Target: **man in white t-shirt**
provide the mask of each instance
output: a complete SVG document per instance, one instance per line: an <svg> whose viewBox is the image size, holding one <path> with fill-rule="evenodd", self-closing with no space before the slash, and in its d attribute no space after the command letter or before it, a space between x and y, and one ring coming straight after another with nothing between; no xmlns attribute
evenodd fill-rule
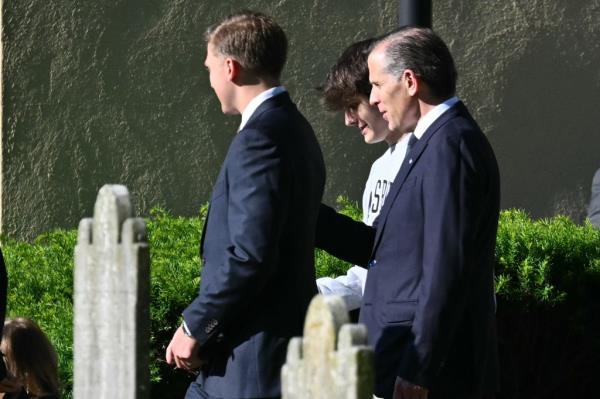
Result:
<svg viewBox="0 0 600 399"><path fill-rule="evenodd" d="M367 61L374 39L369 39L352 44L346 49L328 74L322 89L325 104L330 111L343 111L345 116L345 124L359 129L367 145L385 141L389 146L385 153L373 163L365 188L362 202L363 222L371 226L379 214L391 185L404 159L410 134L404 134L389 130L388 125L376 107L369 104L369 97L371 90ZM317 279L318 292L327 295L339 295L344 299L349 310L354 310L360 307L368 270L359 266L352 266L345 275L334 278L326 277Z"/></svg>

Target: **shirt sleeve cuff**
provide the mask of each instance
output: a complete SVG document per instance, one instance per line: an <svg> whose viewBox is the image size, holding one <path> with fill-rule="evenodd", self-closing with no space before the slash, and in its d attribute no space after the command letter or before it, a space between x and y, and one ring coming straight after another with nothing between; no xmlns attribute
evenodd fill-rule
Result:
<svg viewBox="0 0 600 399"><path fill-rule="evenodd" d="M185 335L189 337L192 337L192 335L185 321L186 320L183 320L182 325L182 329Z"/></svg>

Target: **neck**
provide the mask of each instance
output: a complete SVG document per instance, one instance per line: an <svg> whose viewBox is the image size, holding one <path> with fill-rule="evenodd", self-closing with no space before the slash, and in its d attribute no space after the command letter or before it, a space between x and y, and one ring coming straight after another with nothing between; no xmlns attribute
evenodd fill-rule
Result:
<svg viewBox="0 0 600 399"><path fill-rule="evenodd" d="M397 143L403 137L407 134L409 134L410 133L405 133L398 131L391 131L388 135L385 140L389 146L391 146Z"/></svg>
<svg viewBox="0 0 600 399"><path fill-rule="evenodd" d="M435 107L443 102L443 100L434 99L426 98L419 98L419 103L420 115L421 119L423 117Z"/></svg>
<svg viewBox="0 0 600 399"><path fill-rule="evenodd" d="M242 85L238 86L237 104L237 108L241 114L245 109L250 102L250 101L263 92L277 86L281 83L277 80L260 80L253 84Z"/></svg>
<svg viewBox="0 0 600 399"><path fill-rule="evenodd" d="M427 85L423 85L422 89L418 96L420 115L421 119L423 117L434 108L448 99L453 96L445 98L440 98L432 94Z"/></svg>

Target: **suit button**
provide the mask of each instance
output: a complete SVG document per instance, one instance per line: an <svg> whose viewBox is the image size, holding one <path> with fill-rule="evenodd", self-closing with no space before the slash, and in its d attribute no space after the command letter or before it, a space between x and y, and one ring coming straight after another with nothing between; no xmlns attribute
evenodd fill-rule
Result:
<svg viewBox="0 0 600 399"><path fill-rule="evenodd" d="M210 334L216 327L218 325L218 321L214 319L211 319L208 323L204 330L206 334Z"/></svg>

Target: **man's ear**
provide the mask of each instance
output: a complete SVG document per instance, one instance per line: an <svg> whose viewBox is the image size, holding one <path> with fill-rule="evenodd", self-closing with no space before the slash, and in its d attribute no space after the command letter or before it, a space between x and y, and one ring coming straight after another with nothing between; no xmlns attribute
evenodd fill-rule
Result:
<svg viewBox="0 0 600 399"><path fill-rule="evenodd" d="M232 58L226 58L225 62L226 72L227 79L232 82L234 82L239 76L241 70L241 66L238 61Z"/></svg>
<svg viewBox="0 0 600 399"><path fill-rule="evenodd" d="M415 96L419 89L420 83L418 79L416 74L411 69L405 69L402 75L402 81L407 91L410 96Z"/></svg>

